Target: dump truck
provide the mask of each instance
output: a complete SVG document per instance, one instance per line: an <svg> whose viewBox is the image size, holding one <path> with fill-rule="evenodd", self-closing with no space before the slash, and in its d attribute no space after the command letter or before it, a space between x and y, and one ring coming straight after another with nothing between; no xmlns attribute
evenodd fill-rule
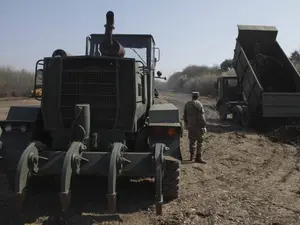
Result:
<svg viewBox="0 0 300 225"><path fill-rule="evenodd" d="M112 34L114 27L114 13L110 10L106 15L105 34L91 34L86 39L86 50L85 55L70 55L62 49L58 49L53 52L52 57L45 57L36 63L35 79L43 82L35 82L34 90L42 87L41 106L14 106L10 108L6 120L0 121L0 125L3 131L1 137L2 147L0 154L5 164L5 174L16 197L16 208L21 210L23 200L25 196L25 189L32 178L51 176L60 176L60 192L61 212L66 212L70 205L71 195L71 178L75 176L102 176L107 177L108 183L108 213L117 213L116 181L118 177L125 176L132 178L149 177L154 179L156 206L156 213L161 215L163 201L177 199L179 192L179 171L182 158L180 150L180 139L182 132L178 108L174 105L169 103L161 104L154 104L154 79L165 79L159 70L155 76L155 65L159 58L159 49L155 45L154 37L149 34ZM135 54L136 57L126 57L127 51ZM138 50L144 50L144 54L137 54Z"/></svg>
<svg viewBox="0 0 300 225"><path fill-rule="evenodd" d="M226 119L229 114L232 114L234 121L239 123L244 126L248 126L265 118L296 118L300 117L300 78L299 74L292 63L286 55L279 44L276 39L279 30L274 26L260 26L238 25L238 35L234 52L233 63L233 67L237 76L227 76L219 77L216 84L217 90L217 102L216 106L221 120Z"/></svg>

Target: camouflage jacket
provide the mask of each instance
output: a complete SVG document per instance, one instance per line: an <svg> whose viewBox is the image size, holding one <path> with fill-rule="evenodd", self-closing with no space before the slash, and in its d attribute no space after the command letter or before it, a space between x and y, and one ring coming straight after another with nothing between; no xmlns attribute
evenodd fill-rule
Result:
<svg viewBox="0 0 300 225"><path fill-rule="evenodd" d="M185 104L184 110L184 114L183 116L184 122L188 129L191 128L204 128L206 127L206 123L203 106L199 100L191 100Z"/></svg>

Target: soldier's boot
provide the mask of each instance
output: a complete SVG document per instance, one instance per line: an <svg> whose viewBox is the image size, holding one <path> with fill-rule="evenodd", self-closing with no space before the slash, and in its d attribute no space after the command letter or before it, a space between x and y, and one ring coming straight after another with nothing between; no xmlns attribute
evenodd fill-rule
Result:
<svg viewBox="0 0 300 225"><path fill-rule="evenodd" d="M198 145L200 144L199 148L197 145L197 153L195 161L196 162L204 164L206 164L206 161L203 159L202 154L203 156L203 152L202 147L203 149L202 143L198 143Z"/></svg>
<svg viewBox="0 0 300 225"><path fill-rule="evenodd" d="M190 161L194 161L195 159L195 154L192 152L190 152Z"/></svg>
<svg viewBox="0 0 300 225"><path fill-rule="evenodd" d="M202 158L202 156L198 154L196 157L195 162L204 164L208 163Z"/></svg>
<svg viewBox="0 0 300 225"><path fill-rule="evenodd" d="M195 160L195 156L196 144L195 140L190 140L189 148L190 150L190 161L194 161Z"/></svg>

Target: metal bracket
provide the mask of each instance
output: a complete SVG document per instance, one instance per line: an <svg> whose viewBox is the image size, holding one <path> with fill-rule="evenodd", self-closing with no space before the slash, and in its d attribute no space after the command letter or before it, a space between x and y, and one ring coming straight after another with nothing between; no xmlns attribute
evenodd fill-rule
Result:
<svg viewBox="0 0 300 225"><path fill-rule="evenodd" d="M163 196L163 183L162 185L163 179L163 168L164 158L163 153L166 147L166 145L162 143L156 143L154 149L155 147L155 159L156 175L155 179L156 189L156 215L162 215Z"/></svg>
<svg viewBox="0 0 300 225"><path fill-rule="evenodd" d="M86 147L83 143L79 142L73 142L67 152L64 159L63 166L61 172L61 186L60 199L62 207L62 211L64 212L69 208L71 200L70 185L71 187L71 180L73 173L74 172L79 175L80 171L81 160L88 161L82 157L82 151L86 149Z"/></svg>

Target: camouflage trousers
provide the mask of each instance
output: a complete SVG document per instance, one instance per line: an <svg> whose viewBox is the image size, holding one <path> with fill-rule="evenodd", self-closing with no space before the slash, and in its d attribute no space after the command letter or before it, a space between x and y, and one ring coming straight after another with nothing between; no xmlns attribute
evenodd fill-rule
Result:
<svg viewBox="0 0 300 225"><path fill-rule="evenodd" d="M203 149L203 137L204 133L202 129L196 128L189 128L188 131L189 145L189 149L191 156L191 158L194 158L195 154L195 149L196 151L196 156L197 158L201 158L202 157Z"/></svg>

